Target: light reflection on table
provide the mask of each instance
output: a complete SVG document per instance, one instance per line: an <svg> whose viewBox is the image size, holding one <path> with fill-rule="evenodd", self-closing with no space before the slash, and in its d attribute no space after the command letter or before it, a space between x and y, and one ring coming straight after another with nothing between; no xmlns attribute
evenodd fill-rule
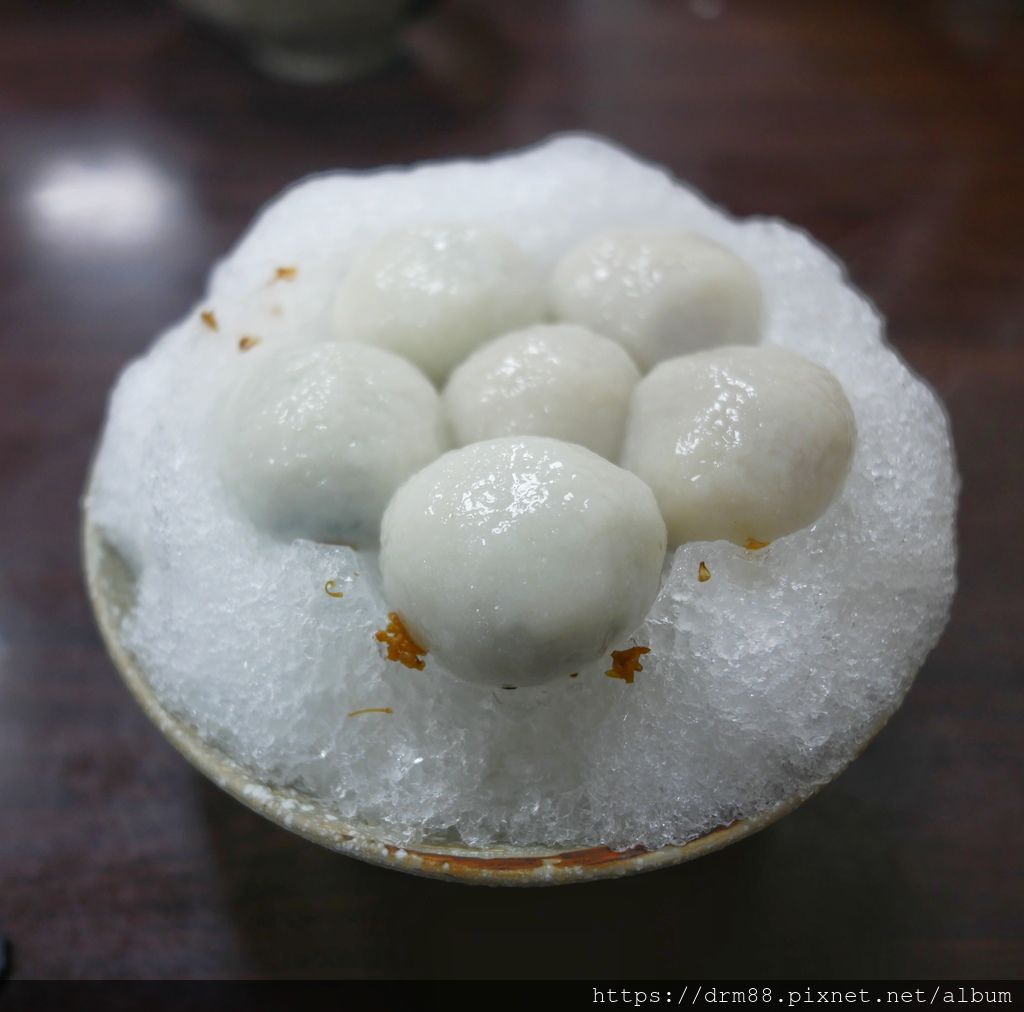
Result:
<svg viewBox="0 0 1024 1012"><path fill-rule="evenodd" d="M180 177L172 177L144 155L129 148L112 148L100 151L59 153L39 169L23 200L31 229L39 241L60 246L84 246L90 249L137 247L160 241L169 229L173 231L187 209L188 199Z"/></svg>

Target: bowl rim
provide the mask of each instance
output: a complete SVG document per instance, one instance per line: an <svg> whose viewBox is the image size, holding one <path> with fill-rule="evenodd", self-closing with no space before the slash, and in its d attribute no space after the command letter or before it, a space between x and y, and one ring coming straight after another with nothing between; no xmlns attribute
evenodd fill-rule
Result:
<svg viewBox="0 0 1024 1012"><path fill-rule="evenodd" d="M626 876L681 864L724 848L771 825L817 793L825 783L795 797L784 799L764 813L720 826L686 843L668 845L652 850L639 846L617 851L605 845L586 845L562 850L530 846L496 846L485 848L424 842L414 844L391 839L379 827L343 820L325 803L292 788L267 785L216 746L203 740L191 724L166 709L150 686L139 663L124 644L120 634L125 608L111 595L112 571L130 570L120 553L104 536L90 516L91 474L82 503L81 548L87 594L108 655L137 704L163 735L193 767L242 804L281 827L325 848L375 865L435 879L494 886L539 886L578 883ZM889 719L885 713L866 740L864 747Z"/></svg>

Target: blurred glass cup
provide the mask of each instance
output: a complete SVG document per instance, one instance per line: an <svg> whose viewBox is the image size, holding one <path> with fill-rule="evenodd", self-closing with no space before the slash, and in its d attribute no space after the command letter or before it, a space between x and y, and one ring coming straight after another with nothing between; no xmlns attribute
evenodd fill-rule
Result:
<svg viewBox="0 0 1024 1012"><path fill-rule="evenodd" d="M246 48L255 64L271 76L295 82L314 83L351 79L367 74L396 58L401 49L401 33L406 24L433 5L432 0L175 0L181 8L233 36Z"/></svg>

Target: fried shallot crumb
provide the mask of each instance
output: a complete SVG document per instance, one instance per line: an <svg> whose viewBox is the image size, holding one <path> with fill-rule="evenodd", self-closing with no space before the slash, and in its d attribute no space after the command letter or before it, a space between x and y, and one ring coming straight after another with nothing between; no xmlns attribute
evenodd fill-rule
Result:
<svg viewBox="0 0 1024 1012"><path fill-rule="evenodd" d="M200 318L203 324L208 328L214 331L219 331L219 325L215 313L211 310L205 310L200 313Z"/></svg>
<svg viewBox="0 0 1024 1012"><path fill-rule="evenodd" d="M298 268L293 266L281 266L276 268L275 274L271 282L272 283L283 280L294 280L298 272Z"/></svg>
<svg viewBox="0 0 1024 1012"><path fill-rule="evenodd" d="M386 630L377 631L374 639L387 645L387 659L400 663L409 668L423 670L425 663L421 656L426 654L427 650L416 643L409 634L397 613L391 612L388 616L389 621Z"/></svg>
<svg viewBox="0 0 1024 1012"><path fill-rule="evenodd" d="M627 684L633 684L635 673L644 669L639 659L641 656L650 652L650 648L645 646L634 646L620 651L612 651L612 668L605 672L608 677L624 680Z"/></svg>
<svg viewBox="0 0 1024 1012"><path fill-rule="evenodd" d="M711 573L704 561L699 562L698 575L698 580L703 583L711 579Z"/></svg>
<svg viewBox="0 0 1024 1012"><path fill-rule="evenodd" d="M769 546L771 542L761 541L751 537L748 537L745 546L746 550L755 551L760 550Z"/></svg>
<svg viewBox="0 0 1024 1012"><path fill-rule="evenodd" d="M354 717L371 713L377 713L389 715L393 714L393 709L390 707L369 707L352 711L348 713L347 717Z"/></svg>
<svg viewBox="0 0 1024 1012"><path fill-rule="evenodd" d="M248 351L260 343L261 343L261 338L249 336L243 336L239 341L238 346L240 351Z"/></svg>

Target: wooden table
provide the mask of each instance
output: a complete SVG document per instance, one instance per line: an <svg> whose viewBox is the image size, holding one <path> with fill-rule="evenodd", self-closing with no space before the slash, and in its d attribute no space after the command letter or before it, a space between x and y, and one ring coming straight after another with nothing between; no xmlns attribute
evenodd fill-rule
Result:
<svg viewBox="0 0 1024 1012"><path fill-rule="evenodd" d="M451 3L443 19L415 30L415 59L356 84L308 90L259 78L222 44L159 3L9 2L0 16L0 505L0 932L11 939L13 977L374 976L1019 975L1022 959L1022 607L1024 236L1024 19L1018 3L756 0L534 0ZM737 213L774 213L802 225L835 250L889 319L892 342L939 391L951 411L963 474L961 588L949 627L900 713L855 766L813 802L765 833L699 863L632 880L545 891L495 891L428 882L362 865L307 844L243 809L194 773L135 708L102 650L83 591L78 559L77 502L109 387L119 368L198 298L209 263L224 252L259 205L289 181L313 170L499 151L572 127L600 132L668 166Z"/></svg>

